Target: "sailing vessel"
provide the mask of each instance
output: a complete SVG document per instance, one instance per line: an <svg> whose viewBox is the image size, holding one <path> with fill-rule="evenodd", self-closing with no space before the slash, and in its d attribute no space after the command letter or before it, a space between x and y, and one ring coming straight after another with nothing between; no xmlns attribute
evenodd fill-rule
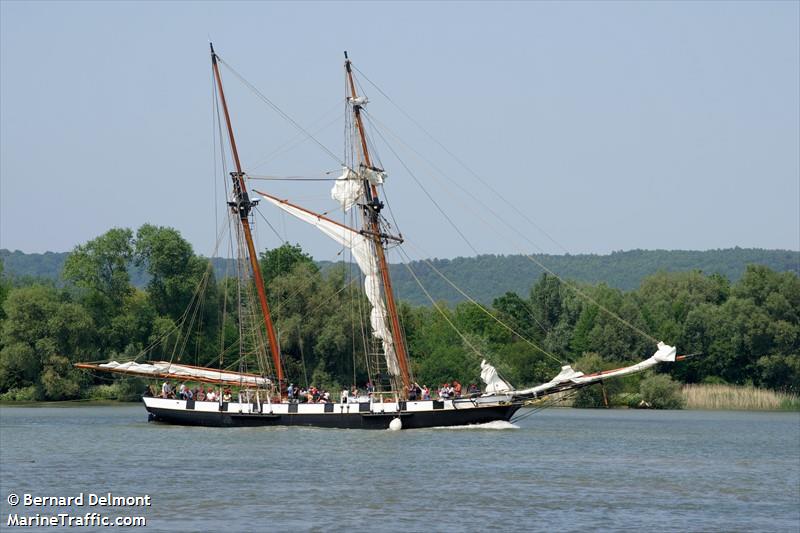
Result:
<svg viewBox="0 0 800 533"><path fill-rule="evenodd" d="M221 60L211 45L211 57L216 95L222 112L234 171L230 173L231 187L227 204L239 247L239 281L255 296L250 313L239 313L240 349L254 351L261 367L259 373L221 369L198 367L171 361L141 362L77 363L78 368L165 380L210 384L238 388L237 394L208 400L169 397L167 382L162 397L146 396L142 398L152 420L176 424L212 426L311 426L337 428L402 429L464 425L510 420L526 402L549 397L605 380L643 371L660 363L679 360L674 347L659 343L653 356L637 364L615 370L586 375L567 365L550 381L534 387L518 390L499 376L495 368L485 360L479 366L484 389L467 397L428 399L417 398L407 345L399 317L386 256L387 247L402 244L403 238L392 234L382 212L384 204L378 194L387 174L372 158L362 113L368 100L357 92L352 63L345 52L347 108L355 134L354 158L335 181L331 194L345 212L353 210L359 214L360 227L353 227L265 192L248 190L245 173L240 160L219 68ZM368 394L343 397L341 402L297 403L288 398L281 351L252 235L253 209L261 200L286 213L317 228L325 235L349 251L362 276L364 292L370 305L369 320L372 336L384 360L382 376L388 378L385 390L373 390ZM247 316L259 318L250 330L251 343L245 342L244 323Z"/></svg>

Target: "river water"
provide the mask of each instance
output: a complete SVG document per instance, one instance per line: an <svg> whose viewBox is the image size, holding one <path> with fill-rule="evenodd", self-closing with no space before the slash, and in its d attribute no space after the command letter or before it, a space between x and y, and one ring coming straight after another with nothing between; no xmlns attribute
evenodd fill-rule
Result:
<svg viewBox="0 0 800 533"><path fill-rule="evenodd" d="M8 514L29 515L84 514L96 511L108 516L145 516L148 524L142 531L483 531L491 527L513 531L583 531L587 529L670 531L800 531L800 413L551 409L535 413L514 425L497 422L486 427L415 430L401 432L289 428L190 428L149 423L142 405L65 407L0 407L0 488L2 495L0 530L30 529L8 526ZM63 507L9 506L9 494L40 496L108 495L118 496L151 496L150 507Z"/></svg>

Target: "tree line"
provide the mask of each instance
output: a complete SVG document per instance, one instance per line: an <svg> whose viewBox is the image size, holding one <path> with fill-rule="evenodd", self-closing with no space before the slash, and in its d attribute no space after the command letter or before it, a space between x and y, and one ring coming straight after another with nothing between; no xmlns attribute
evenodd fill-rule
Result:
<svg viewBox="0 0 800 533"><path fill-rule="evenodd" d="M800 392L800 279L795 272L778 272L764 265L749 265L735 284L721 274L659 272L645 278L636 289L627 291L605 285L561 280L547 273L529 277L528 291L508 291L487 304L470 301L422 306L403 301L399 309L417 383L433 386L456 379L464 383L477 382L481 358L487 358L513 385L524 386L548 381L565 363L587 373L639 361L655 352L655 338L677 346L681 354L699 354L687 361L660 369L679 382L748 384L790 392ZM216 270L175 229L147 224L136 230L116 228L72 250L63 266L63 287L47 280L0 275L0 400L54 400L84 398L130 398L141 392L142 382L122 377L86 373L72 368L73 362L135 358L179 361L203 366L234 363L236 357L226 352L238 339L237 288L234 278ZM259 259L280 340L285 374L291 382L333 389L369 380L365 359L366 301L357 276L342 265L322 268L298 246L288 244L262 253ZM639 377L608 384L609 390L583 391L577 402L596 404L602 395L639 391ZM136 288L129 273L136 267L147 273L147 285ZM193 327L177 340L175 331L187 320L186 310L191 307Z"/></svg>
<svg viewBox="0 0 800 533"><path fill-rule="evenodd" d="M673 250L635 250L615 252L604 255L589 254L565 255L484 255L410 262L410 266L436 301L443 300L453 305L467 300L440 277L432 267L444 274L479 302L490 304L496 296L510 291L526 295L534 279L543 272L533 259L543 264L563 278L591 284L605 283L612 287L628 291L636 289L646 277L660 271L689 271L698 269L708 273L719 273L734 283L742 277L748 264L762 264L778 272L793 271L800 276L800 251L772 250L748 248L699 251ZM19 251L0 250L0 260L5 262L6 272L16 278L28 276L53 279L58 284L63 284L62 271L69 253L26 254ZM404 264L391 264L390 268L395 289L401 298L415 305L429 305L429 301ZM132 263L129 269L131 283L138 288L146 287L149 277L145 268ZM211 259L216 276L221 279L232 266L232 260L216 257ZM323 271L338 267L336 262L320 261L316 263Z"/></svg>

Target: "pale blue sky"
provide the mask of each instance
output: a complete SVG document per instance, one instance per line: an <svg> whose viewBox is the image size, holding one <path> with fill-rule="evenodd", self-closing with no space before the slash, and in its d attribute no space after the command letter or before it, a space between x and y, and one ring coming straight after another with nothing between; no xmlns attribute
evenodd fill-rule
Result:
<svg viewBox="0 0 800 533"><path fill-rule="evenodd" d="M214 240L214 171L209 36L222 57L301 124L331 125L319 132L320 140L338 154L342 152L343 50L348 50L357 67L474 171L498 188L570 253L602 253L631 248L704 249L736 246L800 249L800 6L799 2L485 3L31 2L0 2L0 178L0 247L32 252L68 250L116 225L136 228L146 222L177 227L203 255L212 253ZM564 251L493 196L365 81L372 116L401 140L392 146L468 237L469 246L449 226L387 147L379 150L389 174L388 198L412 256L450 257L480 253L560 252ZM246 171L256 174L315 176L336 168L336 162L309 142L255 167L296 132L223 70ZM318 259L332 259L338 249L263 206L262 212L293 241L300 240ZM256 185L320 209L330 209L326 184L261 183ZM502 212L507 222L519 225L532 242L499 236L490 210ZM446 179L459 182L483 200L484 207L455 189ZM404 145L419 151L447 175L443 179ZM262 228L258 245L275 247L278 238Z"/></svg>

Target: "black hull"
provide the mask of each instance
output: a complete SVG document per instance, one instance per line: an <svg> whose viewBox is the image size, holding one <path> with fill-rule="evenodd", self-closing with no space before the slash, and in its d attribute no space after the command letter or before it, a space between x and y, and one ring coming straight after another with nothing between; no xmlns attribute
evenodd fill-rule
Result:
<svg viewBox="0 0 800 533"><path fill-rule="evenodd" d="M388 429L391 421L399 417L402 423L402 429L414 429L447 426L456 426L485 423L499 420L508 422L522 404L510 404L505 405L446 410L415 412L404 412L387 414L379 413L336 413L314 414L244 414L224 412L207 412L188 410L165 409L147 406L152 421L181 425L216 427L239 427L290 426L353 429Z"/></svg>

